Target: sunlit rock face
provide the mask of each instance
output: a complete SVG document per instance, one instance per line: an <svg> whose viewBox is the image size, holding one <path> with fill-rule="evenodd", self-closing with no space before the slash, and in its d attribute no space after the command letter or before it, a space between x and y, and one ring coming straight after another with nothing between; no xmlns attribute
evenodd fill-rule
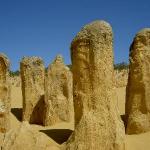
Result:
<svg viewBox="0 0 150 150"><path fill-rule="evenodd" d="M22 117L23 121L28 121L29 123L38 124L43 124L43 119L45 111L44 94L44 84L45 72L45 68L42 59L38 57L24 57L21 62L20 64L21 78L22 87L23 103L23 113Z"/></svg>
<svg viewBox="0 0 150 150"><path fill-rule="evenodd" d="M72 74L69 68L64 64L63 59L61 55L58 55L55 59L53 63L49 65L45 81L45 98L46 110L46 114L44 122L45 125L48 126L53 125L57 123L64 122L69 122L73 121L73 116L74 112L73 105L73 101L72 82Z"/></svg>
<svg viewBox="0 0 150 150"><path fill-rule="evenodd" d="M9 68L10 64L8 58L4 54L0 54L0 132L3 133L7 132L10 128L10 112L11 108L10 95L10 84L9 79L10 81L9 76Z"/></svg>
<svg viewBox="0 0 150 150"><path fill-rule="evenodd" d="M150 130L150 28L147 28L142 30L136 35L130 48L130 60L129 71L129 75L126 93L126 133L129 134L136 134L145 132Z"/></svg>
<svg viewBox="0 0 150 150"><path fill-rule="evenodd" d="M116 93L115 95L114 80L113 55L113 39L112 28L107 22L103 21L95 21L83 27L77 35L72 42L71 47L72 68L73 76L73 95L75 111L75 130L68 141L64 144L62 149L71 150L120 150L124 149L124 127L116 108L115 104Z"/></svg>

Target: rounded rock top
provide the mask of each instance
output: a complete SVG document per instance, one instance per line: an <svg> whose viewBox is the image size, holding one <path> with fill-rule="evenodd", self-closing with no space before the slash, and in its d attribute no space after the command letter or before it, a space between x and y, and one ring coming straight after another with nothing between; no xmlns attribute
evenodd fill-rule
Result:
<svg viewBox="0 0 150 150"><path fill-rule="evenodd" d="M21 59L24 61L29 61L30 59L30 61L42 59L41 57L33 56L25 56Z"/></svg>
<svg viewBox="0 0 150 150"><path fill-rule="evenodd" d="M107 30L111 31L112 29L111 25L107 22L103 20L98 20L94 21L86 25L85 26L83 29L92 29L90 30L94 29L98 31L104 31L102 30L107 31Z"/></svg>
<svg viewBox="0 0 150 150"><path fill-rule="evenodd" d="M0 59L1 57L4 61L5 65L9 68L10 64L10 62L8 58L5 54L1 53L0 54Z"/></svg>
<svg viewBox="0 0 150 150"><path fill-rule="evenodd" d="M97 20L95 21L94 21L84 26L74 39L72 42L72 44L76 41L84 39L93 39L95 40L101 38L101 36L105 36L108 35L112 36L112 29L111 25L107 22L102 20Z"/></svg>
<svg viewBox="0 0 150 150"><path fill-rule="evenodd" d="M136 36L140 36L150 34L150 28L144 28L140 30L136 35Z"/></svg>
<svg viewBox="0 0 150 150"><path fill-rule="evenodd" d="M21 63L25 64L29 64L38 63L39 64L43 63L43 61L41 57L33 56L29 57L23 57Z"/></svg>

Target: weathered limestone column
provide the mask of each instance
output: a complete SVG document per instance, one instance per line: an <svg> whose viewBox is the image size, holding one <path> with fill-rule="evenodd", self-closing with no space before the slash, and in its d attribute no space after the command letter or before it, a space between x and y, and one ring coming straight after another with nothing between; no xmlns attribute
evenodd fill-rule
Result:
<svg viewBox="0 0 150 150"><path fill-rule="evenodd" d="M71 49L72 66L73 76L73 94L75 113L75 130L66 144L63 148L67 150L120 150L124 149L124 127L122 122L114 104L116 95L115 95L113 71L114 71L113 64L113 46L112 29L110 25L106 22L102 21L95 21L85 26L77 35L72 42Z"/></svg>
<svg viewBox="0 0 150 150"><path fill-rule="evenodd" d="M129 71L129 75L126 93L126 132L129 134L136 134L148 131L150 130L150 28L149 28L141 30L137 35L136 35L130 48L130 60Z"/></svg>
<svg viewBox="0 0 150 150"><path fill-rule="evenodd" d="M3 133L7 132L10 128L10 113L11 109L10 94L10 86L9 71L10 63L8 59L4 54L0 54L0 132Z"/></svg>
<svg viewBox="0 0 150 150"><path fill-rule="evenodd" d="M55 59L53 63L48 67L47 75L45 81L45 97L46 109L45 124L46 126L61 122L69 122L73 120L73 115L74 111L73 106L73 101L72 82L72 74L68 67L64 64L62 56L58 55Z"/></svg>
<svg viewBox="0 0 150 150"><path fill-rule="evenodd" d="M39 57L24 57L21 62L20 65L21 76L22 84L23 105L23 121L27 121L31 123L38 124L43 124L43 120L45 107L44 98L44 82L45 70L43 62L41 58Z"/></svg>

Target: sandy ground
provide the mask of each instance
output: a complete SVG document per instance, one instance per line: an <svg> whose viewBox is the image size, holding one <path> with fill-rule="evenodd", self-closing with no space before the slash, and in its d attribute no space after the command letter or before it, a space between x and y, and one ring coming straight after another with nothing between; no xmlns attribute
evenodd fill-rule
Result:
<svg viewBox="0 0 150 150"><path fill-rule="evenodd" d="M38 125L31 125L34 129L39 130L39 131L44 133L55 142L59 144L61 144L66 141L72 132L72 131L74 128L73 122L71 123L63 123L57 124L54 126L49 127L45 127ZM12 86L11 97L12 97L11 108L12 106L11 113L11 128L15 128L18 127L21 122L22 104L22 97L21 88L19 87ZM147 133L136 135L126 135L125 144L125 146L126 150L150 150L150 132L147 132ZM125 89L124 87L122 88L118 88L117 90L118 104L119 110L121 115L123 115L125 110Z"/></svg>

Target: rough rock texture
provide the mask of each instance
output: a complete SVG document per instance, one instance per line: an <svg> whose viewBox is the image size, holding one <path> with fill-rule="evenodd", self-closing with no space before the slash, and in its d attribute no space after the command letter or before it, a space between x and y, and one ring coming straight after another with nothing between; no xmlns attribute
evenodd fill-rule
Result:
<svg viewBox="0 0 150 150"><path fill-rule="evenodd" d="M73 41L71 47L72 66L73 76L73 95L75 111L75 130L66 144L62 149L71 150L120 150L124 149L124 127L119 115L114 104L116 96L115 92L114 83L113 62L112 31L111 26L107 23L103 21L95 21L85 26L77 35Z"/></svg>
<svg viewBox="0 0 150 150"><path fill-rule="evenodd" d="M10 95L10 90L9 73L9 68L10 64L8 59L4 54L0 54L0 132L3 133L7 132L9 130L10 126L10 112L11 108Z"/></svg>
<svg viewBox="0 0 150 150"><path fill-rule="evenodd" d="M31 128L30 126L27 122L23 122L17 129L13 129L8 132L5 134L3 142L1 146L1 150L59 150L59 145L57 144L51 139L44 134L45 133L39 132Z"/></svg>
<svg viewBox="0 0 150 150"><path fill-rule="evenodd" d="M31 123L38 124L43 124L43 120L45 107L44 98L44 82L45 70L42 59L38 57L24 57L21 62L20 65L21 76L22 84L23 105L23 121L27 121Z"/></svg>
<svg viewBox="0 0 150 150"><path fill-rule="evenodd" d="M11 76L10 81L12 86L19 87L21 87L21 80L20 75L16 76L18 75L14 76Z"/></svg>
<svg viewBox="0 0 150 150"><path fill-rule="evenodd" d="M120 71L119 70L115 70L115 84L116 88L125 87L127 86L128 76L129 69L128 71L128 69L124 69Z"/></svg>
<svg viewBox="0 0 150 150"><path fill-rule="evenodd" d="M130 57L129 74L128 83L126 93L126 131L128 134L132 134L145 132L150 130L150 28L146 29L144 29L139 32L135 37L130 49Z"/></svg>
<svg viewBox="0 0 150 150"><path fill-rule="evenodd" d="M58 55L54 61L48 68L46 80L45 85L45 98L46 108L45 125L52 125L56 123L61 122L63 121L68 122L72 121L73 115L72 117L74 109L73 108L73 101L72 82L72 74L68 67L64 64L62 56Z"/></svg>

